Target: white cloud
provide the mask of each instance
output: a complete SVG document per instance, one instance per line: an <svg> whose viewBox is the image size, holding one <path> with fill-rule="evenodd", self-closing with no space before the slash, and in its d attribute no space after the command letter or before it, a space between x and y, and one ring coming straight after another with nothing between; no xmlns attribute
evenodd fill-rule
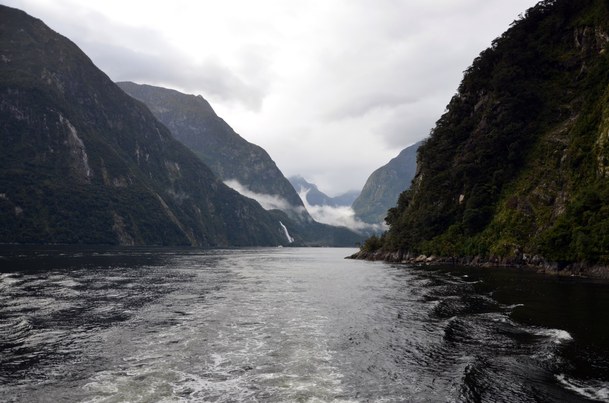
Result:
<svg viewBox="0 0 609 403"><path fill-rule="evenodd" d="M301 222L311 222L311 217L304 206L295 206L291 204L285 199L278 195L265 194L252 191L246 186L240 183L238 180L233 179L231 180L224 181L224 184L236 191L242 195L256 201L266 210L280 210L287 214L292 219Z"/></svg>
<svg viewBox="0 0 609 403"><path fill-rule="evenodd" d="M349 207L345 206L339 207L311 205L307 202L306 195L310 189L302 190L299 195L303 202L305 207L297 206L292 205L283 198L277 195L272 195L253 192L248 188L236 180L228 180L223 183L247 198L250 198L258 202L264 209L268 210L277 209L289 213L295 213L302 217L306 210L315 221L329 225L346 227L360 233L365 232L378 232L385 229L383 225L374 225L362 222L356 218L353 210Z"/></svg>
<svg viewBox="0 0 609 403"><path fill-rule="evenodd" d="M244 185L243 185L238 181L233 179L224 181L224 184L236 191L242 195L255 200L266 210L271 210L275 209L285 211L290 211L295 209L296 207L292 206L287 200L277 195L272 195L254 192Z"/></svg>
<svg viewBox="0 0 609 403"><path fill-rule="evenodd" d="M309 190L309 189L300 191L299 196L302 199L306 209L315 221L329 225L346 227L352 230L360 233L379 232L385 230L385 226L380 224L376 225L365 223L357 219L352 208L348 206L343 206L337 207L325 205L310 205L307 200L306 196Z"/></svg>

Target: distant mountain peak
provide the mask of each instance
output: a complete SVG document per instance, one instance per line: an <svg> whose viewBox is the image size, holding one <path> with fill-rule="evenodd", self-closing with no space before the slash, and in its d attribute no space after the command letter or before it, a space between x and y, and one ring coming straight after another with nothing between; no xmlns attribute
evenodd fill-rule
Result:
<svg viewBox="0 0 609 403"><path fill-rule="evenodd" d="M308 182L302 175L294 175L288 179L294 188L301 197L306 197L307 204L313 206L330 206L334 207L343 206L350 206L353 201L359 195L359 191L349 191L335 197L331 197L320 191L316 184Z"/></svg>

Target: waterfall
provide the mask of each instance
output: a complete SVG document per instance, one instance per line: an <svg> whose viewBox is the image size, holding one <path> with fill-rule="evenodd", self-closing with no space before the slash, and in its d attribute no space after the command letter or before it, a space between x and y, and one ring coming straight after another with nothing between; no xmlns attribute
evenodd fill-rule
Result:
<svg viewBox="0 0 609 403"><path fill-rule="evenodd" d="M285 225L280 221L279 222L282 228L289 243L293 243L294 242L294 238L291 237Z"/></svg>

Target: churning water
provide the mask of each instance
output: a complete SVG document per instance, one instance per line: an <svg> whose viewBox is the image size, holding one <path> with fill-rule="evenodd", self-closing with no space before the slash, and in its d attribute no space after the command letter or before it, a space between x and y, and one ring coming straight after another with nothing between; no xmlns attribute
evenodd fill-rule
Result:
<svg viewBox="0 0 609 403"><path fill-rule="evenodd" d="M342 259L354 251L346 249L303 249L293 248L201 251L168 249L18 249L14 247L1 250L0 267L0 401L37 402L271 401L494 402L609 401L609 284L590 280L550 277L514 269L420 268Z"/></svg>

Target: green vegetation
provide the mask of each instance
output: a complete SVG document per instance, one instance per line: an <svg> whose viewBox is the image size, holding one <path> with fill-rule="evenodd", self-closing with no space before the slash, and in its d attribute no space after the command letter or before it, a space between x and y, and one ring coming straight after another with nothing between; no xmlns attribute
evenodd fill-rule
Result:
<svg viewBox="0 0 609 403"><path fill-rule="evenodd" d="M530 10L476 59L465 73L461 85L426 142L419 148L418 161L420 173L410 190L401 194L396 207L390 209L386 220L390 228L380 244L376 239L369 244L377 249L451 256L480 256L484 258L518 259L523 255L538 255L555 262L609 264L609 2L598 0L556 0L541 2Z"/></svg>

